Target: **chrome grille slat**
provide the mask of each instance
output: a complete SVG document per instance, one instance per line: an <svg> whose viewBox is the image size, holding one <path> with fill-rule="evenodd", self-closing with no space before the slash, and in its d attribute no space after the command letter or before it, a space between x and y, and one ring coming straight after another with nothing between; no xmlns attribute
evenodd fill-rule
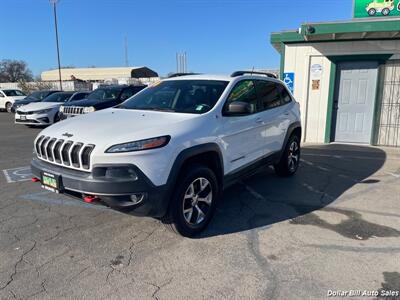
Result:
<svg viewBox="0 0 400 300"><path fill-rule="evenodd" d="M47 136L41 135L43 136L38 137L34 145L37 156L40 159L56 165L63 166L68 168L88 171L90 169L91 154L96 145L90 144L86 144L79 142L54 138Z"/></svg>
<svg viewBox="0 0 400 300"><path fill-rule="evenodd" d="M54 159L53 148L54 144L56 141L56 139L54 138L51 139L50 138L46 145L46 154L47 158L49 161L53 161Z"/></svg>
<svg viewBox="0 0 400 300"><path fill-rule="evenodd" d="M40 136L37 140L35 145L35 149L38 156L40 155L41 156L40 142L41 142L44 137L45 136Z"/></svg>
<svg viewBox="0 0 400 300"><path fill-rule="evenodd" d="M75 167L79 168L81 167L79 155L81 149L83 145L82 143L75 143L71 149L71 164Z"/></svg>
<svg viewBox="0 0 400 300"><path fill-rule="evenodd" d="M50 140L50 138L49 137L45 137L42 142L41 144L41 148L42 156L43 158L47 159L47 148L46 150L47 145Z"/></svg>
<svg viewBox="0 0 400 300"><path fill-rule="evenodd" d="M64 108L64 112L62 113L69 115L67 114L72 115L78 115L83 114L83 112L84 108L79 106L65 106Z"/></svg>

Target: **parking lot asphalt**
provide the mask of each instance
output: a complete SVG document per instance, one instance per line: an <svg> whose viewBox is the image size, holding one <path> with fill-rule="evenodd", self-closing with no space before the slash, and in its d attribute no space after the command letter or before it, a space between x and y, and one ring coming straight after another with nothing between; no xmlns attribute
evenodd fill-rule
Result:
<svg viewBox="0 0 400 300"><path fill-rule="evenodd" d="M400 155L398 149L348 145L304 145L299 172L293 178L278 178L271 168L267 168L227 189L210 226L202 235L195 239L182 238L170 232L157 220L130 216L42 190L38 184L29 181L28 167L31 156L33 140L40 130L12 124L12 115L0 112L0 169L4 170L0 176L0 299L236 299L323 299L328 297L328 291L364 290L369 291L400 290ZM396 299L373 296L378 299Z"/></svg>

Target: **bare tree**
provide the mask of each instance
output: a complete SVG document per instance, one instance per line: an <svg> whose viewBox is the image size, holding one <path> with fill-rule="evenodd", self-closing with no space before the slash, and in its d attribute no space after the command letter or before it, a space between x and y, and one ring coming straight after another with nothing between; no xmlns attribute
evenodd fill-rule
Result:
<svg viewBox="0 0 400 300"><path fill-rule="evenodd" d="M9 60L8 59L0 61L0 82L12 82L29 81L33 80L33 76L31 71L28 67L26 62L22 61L14 60Z"/></svg>

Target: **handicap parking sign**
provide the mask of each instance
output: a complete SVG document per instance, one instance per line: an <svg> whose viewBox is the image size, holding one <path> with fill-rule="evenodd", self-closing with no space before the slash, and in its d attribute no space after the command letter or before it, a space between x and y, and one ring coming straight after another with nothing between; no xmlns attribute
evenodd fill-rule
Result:
<svg viewBox="0 0 400 300"><path fill-rule="evenodd" d="M287 72L283 74L283 81L291 92L293 95L294 91L294 80L295 76L294 72Z"/></svg>

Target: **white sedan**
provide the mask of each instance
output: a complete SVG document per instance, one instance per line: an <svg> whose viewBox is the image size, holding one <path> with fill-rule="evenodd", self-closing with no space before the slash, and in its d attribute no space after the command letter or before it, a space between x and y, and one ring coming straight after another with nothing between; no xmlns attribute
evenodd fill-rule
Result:
<svg viewBox="0 0 400 300"><path fill-rule="evenodd" d="M40 102L32 103L19 107L16 112L15 117L15 123L20 124L32 126L44 126L52 124L59 121L59 109L61 105L67 102L81 100L87 96L88 92L59 92L52 94L45 98Z"/></svg>
<svg viewBox="0 0 400 300"><path fill-rule="evenodd" d="M6 110L7 112L11 112L11 108L15 101L21 99L23 99L27 96L21 90L15 89L2 89L4 90L0 90L0 109L2 110Z"/></svg>

